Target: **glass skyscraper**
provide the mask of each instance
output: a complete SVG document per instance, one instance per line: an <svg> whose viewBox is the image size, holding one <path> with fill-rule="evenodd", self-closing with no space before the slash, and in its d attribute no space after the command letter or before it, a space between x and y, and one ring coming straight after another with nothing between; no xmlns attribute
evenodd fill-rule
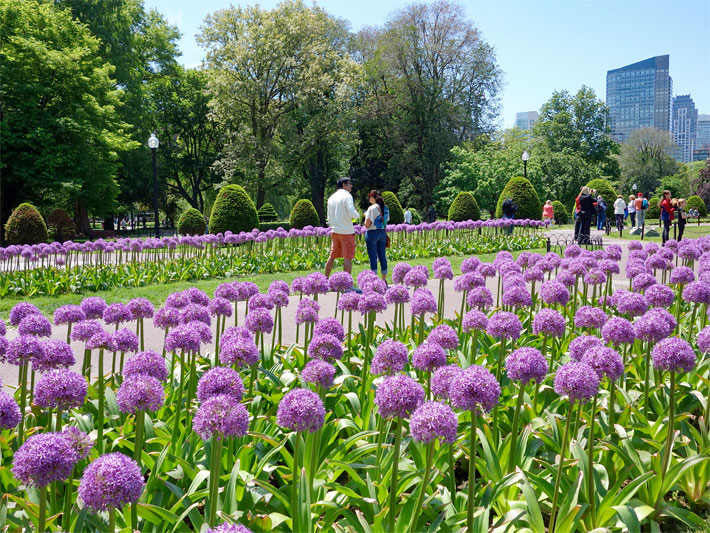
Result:
<svg viewBox="0 0 710 533"><path fill-rule="evenodd" d="M710 148L710 115L706 114L705 115L701 114L702 115L698 115L697 121L696 138L696 145L698 149Z"/></svg>
<svg viewBox="0 0 710 533"><path fill-rule="evenodd" d="M611 124L611 135L618 142L625 142L634 130L647 127L652 127L667 131L671 131L671 110L672 80L669 74L669 55L654 57L607 72L606 103L609 108Z"/></svg>
<svg viewBox="0 0 710 533"><path fill-rule="evenodd" d="M520 112L516 113L516 126L522 130L532 130L533 125L539 118L539 113L536 111L530 111L526 112Z"/></svg>
<svg viewBox="0 0 710 533"><path fill-rule="evenodd" d="M678 160L682 162L689 162L693 160L693 151L696 147L696 133L697 129L698 113L693 100L689 95L679 95L673 98L673 117L672 128L673 140L680 147Z"/></svg>

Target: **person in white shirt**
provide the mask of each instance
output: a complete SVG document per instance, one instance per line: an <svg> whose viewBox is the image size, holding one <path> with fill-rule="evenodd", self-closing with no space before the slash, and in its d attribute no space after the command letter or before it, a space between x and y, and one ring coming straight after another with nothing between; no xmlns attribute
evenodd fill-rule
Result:
<svg viewBox="0 0 710 533"><path fill-rule="evenodd" d="M407 208L404 214L404 223L407 224L411 224L412 222L412 215L409 209L410 208Z"/></svg>
<svg viewBox="0 0 710 533"><path fill-rule="evenodd" d="M616 222L617 229L621 232L623 228L624 219L625 213L626 208L627 210L627 205L622 196L623 195L618 195L614 203L614 210Z"/></svg>
<svg viewBox="0 0 710 533"><path fill-rule="evenodd" d="M636 215L636 211L635 202L636 198L633 194L629 196L628 209L628 215L631 220L631 227L634 228L635 226Z"/></svg>
<svg viewBox="0 0 710 533"><path fill-rule="evenodd" d="M364 225L367 229L365 240L370 264L370 269L377 274L378 258L380 263L382 279L386 282L387 271L386 246L387 239L386 230L386 226L389 219L389 210L385 205L383 198L380 192L376 190L371 190L368 194L368 199L370 206L366 212Z"/></svg>
<svg viewBox="0 0 710 533"><path fill-rule="evenodd" d="M356 245L353 223L353 219L359 219L359 214L355 207L350 191L352 190L352 180L348 177L342 177L337 182L338 190L329 197L327 207L327 217L328 223L331 228L331 246L330 255L325 267L325 274L328 278L332 270L335 259L342 257L344 261L344 271L351 273L352 261L355 257Z"/></svg>

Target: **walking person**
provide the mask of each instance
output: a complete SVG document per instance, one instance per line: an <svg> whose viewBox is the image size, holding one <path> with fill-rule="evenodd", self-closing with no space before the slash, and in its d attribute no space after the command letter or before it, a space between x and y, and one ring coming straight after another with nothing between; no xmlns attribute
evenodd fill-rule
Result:
<svg viewBox="0 0 710 533"><path fill-rule="evenodd" d="M580 188L580 192L575 199L575 207L574 216L575 220L574 233L574 240L578 241L582 225L582 218L580 215L581 208L580 207L580 198L584 187Z"/></svg>
<svg viewBox="0 0 710 533"><path fill-rule="evenodd" d="M325 274L328 278L332 270L335 259L342 257L344 261L343 270L351 274L352 266L352 261L355 257L356 245L353 223L353 219L359 219L359 213L355 208L351 193L352 187L352 180L346 176L337 181L338 190L329 197L327 205L327 217L328 223L331 228L331 246L330 255L325 266Z"/></svg>
<svg viewBox="0 0 710 533"><path fill-rule="evenodd" d="M543 220L551 226L555 225L554 224L554 209L551 200L547 200L543 208Z"/></svg>
<svg viewBox="0 0 710 533"><path fill-rule="evenodd" d="M678 223L678 235L677 240L680 241L682 240L686 224L687 224L688 213L685 208L686 206L686 200L683 198L677 200L677 208L676 212Z"/></svg>
<svg viewBox="0 0 710 533"><path fill-rule="evenodd" d="M579 219L581 219L581 225L578 237L578 244L588 244L590 241L590 227L595 209L595 203L589 188L585 186L583 187L579 198L580 208Z"/></svg>
<svg viewBox="0 0 710 533"><path fill-rule="evenodd" d="M370 206L366 211L364 224L367 229L365 237L367 251L369 256L370 268L376 275L379 261L382 279L386 282L387 273L386 244L387 239L386 226L389 219L389 210L386 206L380 192L376 190L371 190L368 194L368 199Z"/></svg>
<svg viewBox="0 0 710 533"><path fill-rule="evenodd" d="M412 224L412 214L409 207L407 207L404 213L404 223L408 225Z"/></svg>
<svg viewBox="0 0 710 533"><path fill-rule="evenodd" d="M436 222L436 213L433 205L430 201L427 205L426 222L428 223L432 223Z"/></svg>
<svg viewBox="0 0 710 533"><path fill-rule="evenodd" d="M637 197L635 201L636 216L637 222L637 227L643 228L645 221L646 210L648 209L648 201L643 197L643 193L638 193Z"/></svg>
<svg viewBox="0 0 710 533"><path fill-rule="evenodd" d="M633 228L637 225L635 224L636 220L636 198L634 195L630 195L628 205L628 215L631 220L631 228Z"/></svg>
<svg viewBox="0 0 710 533"><path fill-rule="evenodd" d="M605 228L606 211L607 207L605 202L602 196L598 194L596 203L597 225L597 230L604 230Z"/></svg>
<svg viewBox="0 0 710 533"><path fill-rule="evenodd" d="M511 220L515 218L515 216L517 209L517 205L513 200L509 197L504 200L502 205L503 219L507 219ZM512 223L506 227L506 233L512 234L514 225Z"/></svg>
<svg viewBox="0 0 710 533"><path fill-rule="evenodd" d="M614 210L616 221L616 226L620 234L622 233L624 223L625 213L627 205L622 196L623 195L618 195L616 200L614 204Z"/></svg>
<svg viewBox="0 0 710 533"><path fill-rule="evenodd" d="M669 232L671 224L674 218L673 208L671 204L671 193L668 189L663 192L662 200L660 202L661 213L660 217L663 225L662 240L662 244L669 240Z"/></svg>

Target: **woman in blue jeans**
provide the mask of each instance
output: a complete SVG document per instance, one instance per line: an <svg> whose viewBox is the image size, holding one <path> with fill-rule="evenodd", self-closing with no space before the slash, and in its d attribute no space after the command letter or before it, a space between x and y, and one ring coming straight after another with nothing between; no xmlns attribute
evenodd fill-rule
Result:
<svg viewBox="0 0 710 533"><path fill-rule="evenodd" d="M367 229L365 240L370 263L370 269L377 274L377 264L379 259L381 269L382 279L386 281L387 270L386 247L386 225L389 219L389 211L385 204L382 196L380 192L372 189L368 194L368 200L371 205L365 213L365 222L364 224Z"/></svg>

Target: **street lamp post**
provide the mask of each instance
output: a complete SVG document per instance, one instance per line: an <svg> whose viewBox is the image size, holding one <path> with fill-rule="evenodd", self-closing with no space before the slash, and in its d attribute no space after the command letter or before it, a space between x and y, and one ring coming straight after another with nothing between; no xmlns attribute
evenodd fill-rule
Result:
<svg viewBox="0 0 710 533"><path fill-rule="evenodd" d="M156 151L159 145L159 141L154 132L153 132L148 140L148 144L152 152L153 178L153 196L154 218L155 232L156 238L160 238L158 202L157 166L156 165Z"/></svg>
<svg viewBox="0 0 710 533"><path fill-rule="evenodd" d="M635 182L632 187L632 189L634 193L635 194L636 194L637 186L637 185Z"/></svg>
<svg viewBox="0 0 710 533"><path fill-rule="evenodd" d="M521 157L524 164L524 176L527 180L527 163L529 159L529 155L527 151L525 150L522 155Z"/></svg>

